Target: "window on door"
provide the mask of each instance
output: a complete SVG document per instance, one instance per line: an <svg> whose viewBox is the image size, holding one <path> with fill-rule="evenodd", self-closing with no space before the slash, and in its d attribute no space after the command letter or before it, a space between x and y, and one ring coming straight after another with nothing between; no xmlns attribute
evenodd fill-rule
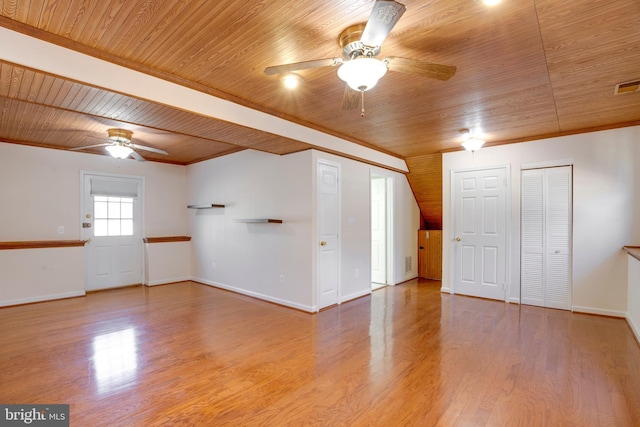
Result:
<svg viewBox="0 0 640 427"><path fill-rule="evenodd" d="M133 235L133 205L134 199L130 198L106 196L94 196L94 236L129 236Z"/></svg>

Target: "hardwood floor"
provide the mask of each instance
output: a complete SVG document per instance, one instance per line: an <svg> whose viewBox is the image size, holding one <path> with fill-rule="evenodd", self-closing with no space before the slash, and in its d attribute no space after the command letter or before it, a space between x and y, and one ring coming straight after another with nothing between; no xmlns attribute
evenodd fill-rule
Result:
<svg viewBox="0 0 640 427"><path fill-rule="evenodd" d="M91 294L86 297L0 309L0 403L69 403L71 426L140 426L297 425L394 426L640 426L640 348L624 320L441 294L438 282L416 280L398 286L381 289L364 298L312 315L190 282L149 288L131 288Z"/></svg>

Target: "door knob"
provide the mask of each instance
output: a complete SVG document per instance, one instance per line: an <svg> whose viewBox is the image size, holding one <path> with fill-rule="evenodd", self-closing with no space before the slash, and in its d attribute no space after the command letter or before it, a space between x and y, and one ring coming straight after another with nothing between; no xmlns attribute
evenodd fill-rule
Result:
<svg viewBox="0 0 640 427"><path fill-rule="evenodd" d="M461 238L460 237L456 237L455 239L457 242L461 241Z"/></svg>
<svg viewBox="0 0 640 427"><path fill-rule="evenodd" d="M320 244L322 246L326 246L327 242L325 241L321 241Z"/></svg>

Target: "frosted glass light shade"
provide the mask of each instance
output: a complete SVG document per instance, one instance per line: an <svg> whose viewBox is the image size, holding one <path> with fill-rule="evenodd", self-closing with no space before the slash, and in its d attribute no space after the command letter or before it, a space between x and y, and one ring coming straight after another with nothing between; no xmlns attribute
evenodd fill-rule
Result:
<svg viewBox="0 0 640 427"><path fill-rule="evenodd" d="M484 145L485 141L474 137L471 137L461 145L468 151L475 151L479 149Z"/></svg>
<svg viewBox="0 0 640 427"><path fill-rule="evenodd" d="M119 145L112 145L106 146L106 150L114 157L119 159L123 159L128 157L131 153L133 150L130 148L126 146L118 144Z"/></svg>
<svg viewBox="0 0 640 427"><path fill-rule="evenodd" d="M361 91L365 91L369 90L375 86L380 78L386 74L387 68L384 62L374 58L365 57L361 57L343 63L338 70L338 74L339 78L347 83L352 90Z"/></svg>

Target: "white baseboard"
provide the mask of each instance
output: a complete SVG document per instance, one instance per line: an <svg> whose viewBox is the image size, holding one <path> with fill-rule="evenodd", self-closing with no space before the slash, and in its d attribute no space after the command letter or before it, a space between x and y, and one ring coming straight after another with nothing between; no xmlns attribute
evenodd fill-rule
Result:
<svg viewBox="0 0 640 427"><path fill-rule="evenodd" d="M591 307L577 306L572 306L572 311L574 312L592 314L607 316L616 317L627 318L626 312L615 310L604 309Z"/></svg>
<svg viewBox="0 0 640 427"><path fill-rule="evenodd" d="M312 313L319 311L314 307L304 305L290 301L277 298L251 291L227 285L217 282L195 277L191 277L190 280L203 284L214 287L234 292L240 294L263 300L307 312Z"/></svg>
<svg viewBox="0 0 640 427"><path fill-rule="evenodd" d="M340 302L341 304L361 297L364 296L372 294L370 289L354 293L347 295L341 297Z"/></svg>
<svg viewBox="0 0 640 427"><path fill-rule="evenodd" d="M509 297L508 300L509 303L520 304L520 298L518 297Z"/></svg>
<svg viewBox="0 0 640 427"><path fill-rule="evenodd" d="M444 293L452 293L450 288L445 286L442 286L441 288L441 292Z"/></svg>
<svg viewBox="0 0 640 427"><path fill-rule="evenodd" d="M68 298L82 296L87 295L83 289L82 291L76 291L57 294L42 295L40 296L11 300L0 301L0 307L33 303Z"/></svg>
<svg viewBox="0 0 640 427"><path fill-rule="evenodd" d="M633 321L627 313L626 318L626 319L632 330L635 336L637 341L640 343L640 325L635 325Z"/></svg>
<svg viewBox="0 0 640 427"><path fill-rule="evenodd" d="M153 286L162 285L179 282L192 280L191 279L191 277L188 276L182 277L166 279L151 281L144 282L145 287L146 286Z"/></svg>

